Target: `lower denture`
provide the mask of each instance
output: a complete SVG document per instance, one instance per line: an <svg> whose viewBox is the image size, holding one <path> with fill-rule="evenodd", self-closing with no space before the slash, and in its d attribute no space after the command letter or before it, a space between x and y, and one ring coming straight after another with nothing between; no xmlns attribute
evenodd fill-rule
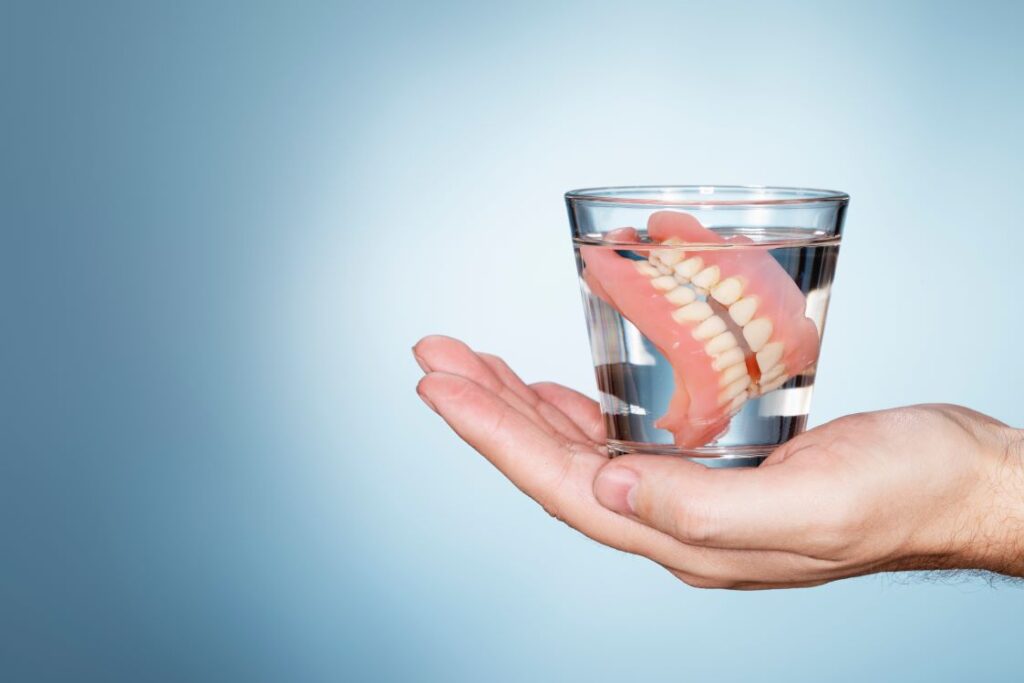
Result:
<svg viewBox="0 0 1024 683"><path fill-rule="evenodd" d="M650 238L662 246L641 252L650 261L636 261L599 247L581 247L585 280L592 291L633 323L663 354L674 369L675 390L667 411L654 424L673 433L675 444L682 449L707 445L727 429L730 421L748 399L778 387L816 362L819 344L817 329L805 315L805 298L794 282L769 253L761 249L729 249L728 245L752 243L745 237L727 239L704 227L690 214L663 211L652 214L647 227ZM627 228L608 234L609 241L638 242L635 229ZM720 244L727 248L684 251L687 243Z"/></svg>

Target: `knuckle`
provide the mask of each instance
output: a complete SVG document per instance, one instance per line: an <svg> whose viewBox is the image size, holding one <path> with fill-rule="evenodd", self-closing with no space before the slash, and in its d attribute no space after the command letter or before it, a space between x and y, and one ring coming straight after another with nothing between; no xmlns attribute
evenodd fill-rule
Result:
<svg viewBox="0 0 1024 683"><path fill-rule="evenodd" d="M703 545L713 540L715 533L715 523L708 507L698 501L692 500L686 501L678 500L674 502L672 518L672 534L678 539L686 543L694 545Z"/></svg>

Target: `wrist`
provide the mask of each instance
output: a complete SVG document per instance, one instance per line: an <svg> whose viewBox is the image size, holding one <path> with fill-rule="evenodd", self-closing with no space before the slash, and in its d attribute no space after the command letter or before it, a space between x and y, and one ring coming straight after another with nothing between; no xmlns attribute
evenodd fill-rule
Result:
<svg viewBox="0 0 1024 683"><path fill-rule="evenodd" d="M993 433L984 456L984 477L975 500L973 533L968 535L965 551L966 566L1024 578L1024 430L992 425Z"/></svg>

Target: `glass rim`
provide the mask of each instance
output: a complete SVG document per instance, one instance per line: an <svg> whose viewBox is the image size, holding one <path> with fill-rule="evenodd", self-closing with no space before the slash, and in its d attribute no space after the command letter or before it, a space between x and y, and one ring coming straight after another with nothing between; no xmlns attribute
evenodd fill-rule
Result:
<svg viewBox="0 0 1024 683"><path fill-rule="evenodd" d="M675 207L729 207L734 208L795 205L800 206L820 204L848 204L850 194L834 190L783 186L739 185L711 185L648 185L595 187L570 190L564 195L567 202L578 203L611 204ZM714 196L719 192L725 195L738 195L739 198L718 198Z"/></svg>

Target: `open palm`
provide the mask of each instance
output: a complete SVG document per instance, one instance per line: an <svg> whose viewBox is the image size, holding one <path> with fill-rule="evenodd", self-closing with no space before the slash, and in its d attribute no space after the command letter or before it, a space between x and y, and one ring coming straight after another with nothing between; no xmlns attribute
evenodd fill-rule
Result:
<svg viewBox="0 0 1024 683"><path fill-rule="evenodd" d="M603 544L653 559L690 585L704 587L759 588L810 586L844 577L889 569L983 567L1011 573L1015 567L972 546L972 539L990 532L983 521L992 508L1013 499L991 493L995 481L1006 482L1004 467L1017 468L1019 457L1007 463L1006 454L1019 445L1020 433L982 415L956 406L923 406L849 416L810 431L785 444L757 469L710 469L681 458L634 454L610 460L604 446L604 424L598 403L571 389L552 383L525 384L499 357L475 352L456 339L432 335L413 347L416 359L426 373L416 391L466 441L553 516Z"/></svg>

